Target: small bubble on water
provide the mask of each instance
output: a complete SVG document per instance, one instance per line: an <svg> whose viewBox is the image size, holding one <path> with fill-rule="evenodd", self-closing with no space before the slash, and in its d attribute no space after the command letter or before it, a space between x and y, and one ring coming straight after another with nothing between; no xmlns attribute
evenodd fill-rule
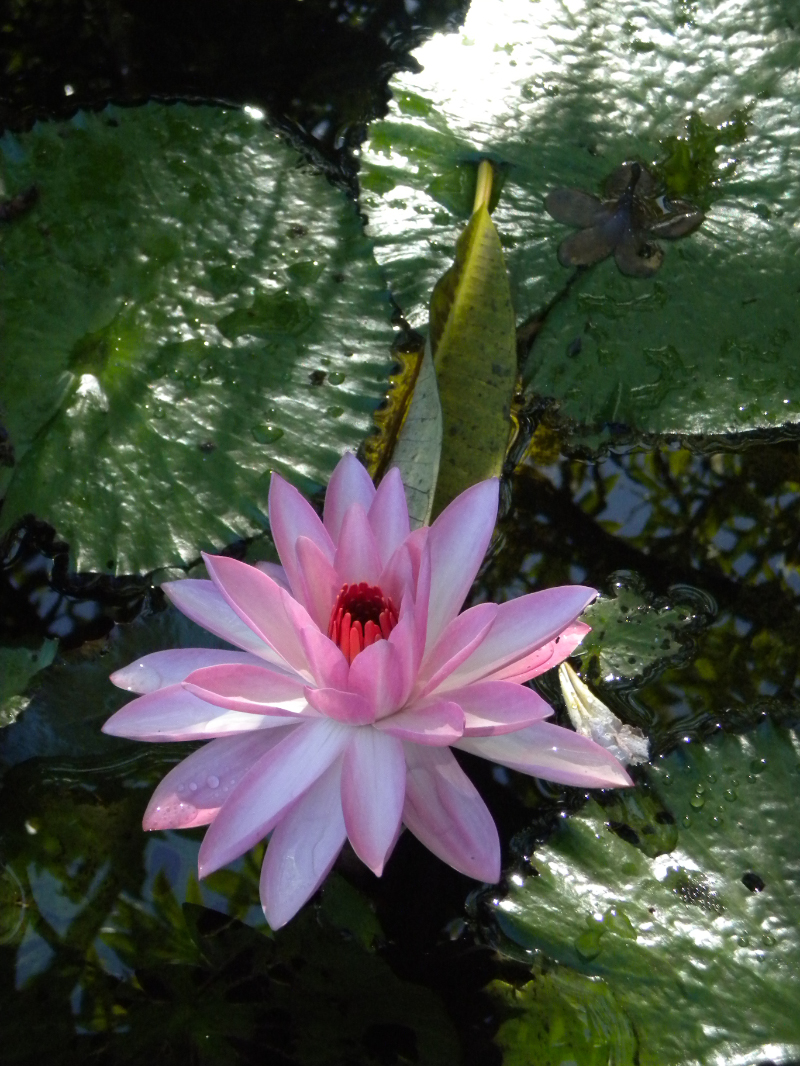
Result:
<svg viewBox="0 0 800 1066"><path fill-rule="evenodd" d="M214 775L210 775L207 779L207 783L208 787L214 789L219 786L219 778Z"/></svg>

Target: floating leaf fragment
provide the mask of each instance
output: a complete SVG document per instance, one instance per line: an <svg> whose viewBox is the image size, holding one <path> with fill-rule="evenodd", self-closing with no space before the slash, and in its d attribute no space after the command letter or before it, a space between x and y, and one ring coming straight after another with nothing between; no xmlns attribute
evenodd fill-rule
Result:
<svg viewBox="0 0 800 1066"><path fill-rule="evenodd" d="M561 242L558 251L559 260L563 266L589 266L613 254L619 270L628 276L646 278L656 273L663 262L663 251L650 238L675 239L689 234L699 227L705 217L702 211L684 200L669 200L663 196L653 175L636 161L622 163L607 179L604 200L575 188L563 188L552 191L545 200L546 211L557 221L581 229Z"/></svg>

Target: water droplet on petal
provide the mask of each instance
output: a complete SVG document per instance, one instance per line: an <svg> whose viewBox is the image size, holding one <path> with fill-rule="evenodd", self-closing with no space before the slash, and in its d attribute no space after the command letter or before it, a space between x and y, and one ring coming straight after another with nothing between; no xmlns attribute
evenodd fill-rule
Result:
<svg viewBox="0 0 800 1066"><path fill-rule="evenodd" d="M208 787L214 789L219 786L219 778L214 775L210 775L207 779L207 783Z"/></svg>
<svg viewBox="0 0 800 1066"><path fill-rule="evenodd" d="M196 791L198 787L196 782L191 782L189 786L190 791L194 792L195 791Z"/></svg>

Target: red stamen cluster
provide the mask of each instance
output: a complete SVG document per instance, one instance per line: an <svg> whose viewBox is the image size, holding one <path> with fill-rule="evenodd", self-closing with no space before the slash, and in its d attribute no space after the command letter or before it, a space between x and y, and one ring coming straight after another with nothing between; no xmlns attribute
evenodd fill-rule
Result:
<svg viewBox="0 0 800 1066"><path fill-rule="evenodd" d="M360 651L382 639L386 639L398 621L398 613L391 599L386 597L379 587L362 582L354 585L343 585L334 604L327 635L338 645L350 664Z"/></svg>

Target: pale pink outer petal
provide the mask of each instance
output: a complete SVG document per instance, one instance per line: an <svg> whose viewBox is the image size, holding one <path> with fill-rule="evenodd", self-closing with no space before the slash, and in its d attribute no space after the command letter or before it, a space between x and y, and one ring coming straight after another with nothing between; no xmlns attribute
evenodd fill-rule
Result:
<svg viewBox="0 0 800 1066"><path fill-rule="evenodd" d="M431 555L431 590L428 616L426 650L433 647L447 624L458 614L469 591L490 543L497 515L499 484L498 479L491 479L473 486L457 497L439 516L430 528L427 542Z"/></svg>
<svg viewBox="0 0 800 1066"><path fill-rule="evenodd" d="M296 544L299 537L304 536L314 541L329 561L333 561L335 548L328 533L319 517L311 506L297 490L277 474L273 472L270 485L268 509L272 536L291 588L296 594L299 576L296 554Z"/></svg>
<svg viewBox="0 0 800 1066"><path fill-rule="evenodd" d="M191 754L168 773L156 788L145 812L142 826L146 830L158 830L205 825L212 820L235 786L254 762L288 735L290 727L215 739Z"/></svg>
<svg viewBox="0 0 800 1066"><path fill-rule="evenodd" d="M444 746L451 745L463 735L465 726L465 713L457 703L441 700L404 710L375 723L375 728L399 739L425 745Z"/></svg>
<svg viewBox="0 0 800 1066"><path fill-rule="evenodd" d="M634 784L621 763L602 746L566 728L545 722L538 722L524 729L501 736L462 739L454 745L473 754L521 772L563 784L589 788L625 787Z"/></svg>
<svg viewBox="0 0 800 1066"><path fill-rule="evenodd" d="M203 877L236 859L269 833L276 825L284 810L305 792L341 754L351 734L348 728L330 720L317 720L297 727L280 743L263 755L247 772L221 809L207 832L200 849L198 860L199 875Z"/></svg>
<svg viewBox="0 0 800 1066"><path fill-rule="evenodd" d="M221 664L201 668L188 675L184 682L185 687L190 685L201 688L221 697L237 698L258 704L279 705L284 702L303 698L304 681L297 676L291 677L261 665L237 664Z"/></svg>
<svg viewBox="0 0 800 1066"><path fill-rule="evenodd" d="M379 877L396 839L404 805L406 769L403 747L400 741L370 728L354 730L346 749L343 762L341 791L343 812L348 837L357 855Z"/></svg>
<svg viewBox="0 0 800 1066"><path fill-rule="evenodd" d="M424 747L408 743L404 745L407 765L406 796L402 820L410 830L431 852L458 871L478 880L494 883L499 880L501 867L500 844L496 826L485 804L449 749L436 747Z"/></svg>
<svg viewBox="0 0 800 1066"><path fill-rule="evenodd" d="M278 564L267 561L259 561L254 564L256 568L260 570L288 592L291 592L289 580L284 567Z"/></svg>
<svg viewBox="0 0 800 1066"><path fill-rule="evenodd" d="M471 608L459 615L447 626L434 646L421 665L416 686L419 696L435 692L437 688L478 646L484 639L496 617L499 606L493 603L484 603Z"/></svg>
<svg viewBox="0 0 800 1066"><path fill-rule="evenodd" d="M379 485L374 499L368 511L368 518L376 539L383 564L386 565L395 551L410 533L408 510L400 470L393 468L386 473Z"/></svg>
<svg viewBox="0 0 800 1066"><path fill-rule="evenodd" d="M317 716L305 699L303 682L295 679L289 680L262 667L222 665L200 669L191 674L182 684L187 691L214 706L245 713L292 718L303 716Z"/></svg>
<svg viewBox="0 0 800 1066"><path fill-rule="evenodd" d="M576 618L597 595L595 590L581 586L563 586L532 593L499 605L497 616L487 635L475 650L439 687L440 692L491 676L495 679L507 679L509 672L504 669L531 655L534 650L552 641L575 622Z"/></svg>
<svg viewBox="0 0 800 1066"><path fill-rule="evenodd" d="M343 523L346 512L352 504L359 503L367 513L376 498L376 491L369 474L353 453L346 453L337 465L331 477L326 491L323 515L324 525L335 545L339 543Z"/></svg>
<svg viewBox="0 0 800 1066"><path fill-rule="evenodd" d="M328 718L353 726L371 724L374 720L374 709L369 701L359 694L348 691L337 690L332 688L313 688L309 687L305 691L306 698L312 707Z"/></svg>
<svg viewBox="0 0 800 1066"><path fill-rule="evenodd" d="M207 740L211 738L285 726L285 719L244 713L231 710L222 711L185 690L182 685L174 685L134 699L109 718L102 727L102 731L110 735L155 742L174 741Z"/></svg>
<svg viewBox="0 0 800 1066"><path fill-rule="evenodd" d="M184 579L162 584L161 588L175 607L197 624L232 644L263 659L285 665L285 661L240 618L211 581L196 579Z"/></svg>
<svg viewBox="0 0 800 1066"><path fill-rule="evenodd" d="M314 626L308 626L300 630L300 637L309 662L312 675L318 688L331 688L346 689L349 675L349 664L341 651L333 641Z"/></svg>
<svg viewBox="0 0 800 1066"><path fill-rule="evenodd" d="M260 895L266 919L273 930L279 929L291 919L323 882L333 865L347 837L341 801L341 759L339 759L293 804L280 820L270 839L261 874Z"/></svg>
<svg viewBox="0 0 800 1066"><path fill-rule="evenodd" d="M235 663L263 666L264 660L248 653L215 649L191 648L167 650L151 653L110 674L110 681L120 688L128 691L144 694L179 683L195 670L208 666Z"/></svg>
<svg viewBox="0 0 800 1066"><path fill-rule="evenodd" d="M574 622L555 639L508 666L501 667L497 672L486 676L486 681L515 681L520 684L542 674L547 670L551 670L570 657L587 633L591 633L592 628L580 622Z"/></svg>
<svg viewBox="0 0 800 1066"><path fill-rule="evenodd" d="M334 566L341 583L354 584L365 582L370 585L376 585L381 575L382 565L376 541L365 510L360 503L354 503L347 511L343 519L334 562Z"/></svg>
<svg viewBox="0 0 800 1066"><path fill-rule="evenodd" d="M211 578L233 610L296 671L307 672L309 667L296 624L286 611L287 604L307 617L302 607L266 575L254 567L230 558L203 554L203 558Z"/></svg>
<svg viewBox="0 0 800 1066"><path fill-rule="evenodd" d="M399 709L407 693L401 659L396 646L388 640L381 639L358 654L350 665L348 688L352 692L356 693L367 701L372 711L372 720L383 717Z"/></svg>
<svg viewBox="0 0 800 1066"><path fill-rule="evenodd" d="M406 544L402 544L392 555L380 575L377 583L385 595L393 600L398 607L406 596L414 596L416 589L416 580L410 552Z"/></svg>
<svg viewBox="0 0 800 1066"><path fill-rule="evenodd" d="M298 597L320 630L327 632L333 606L342 584L334 568L313 540L301 536L297 541L296 550L300 582L302 586L302 596Z"/></svg>
<svg viewBox="0 0 800 1066"><path fill-rule="evenodd" d="M517 731L553 714L553 708L537 693L524 686L504 681L481 681L461 689L447 691L447 699L451 700L461 708L465 716L464 736L493 736Z"/></svg>

